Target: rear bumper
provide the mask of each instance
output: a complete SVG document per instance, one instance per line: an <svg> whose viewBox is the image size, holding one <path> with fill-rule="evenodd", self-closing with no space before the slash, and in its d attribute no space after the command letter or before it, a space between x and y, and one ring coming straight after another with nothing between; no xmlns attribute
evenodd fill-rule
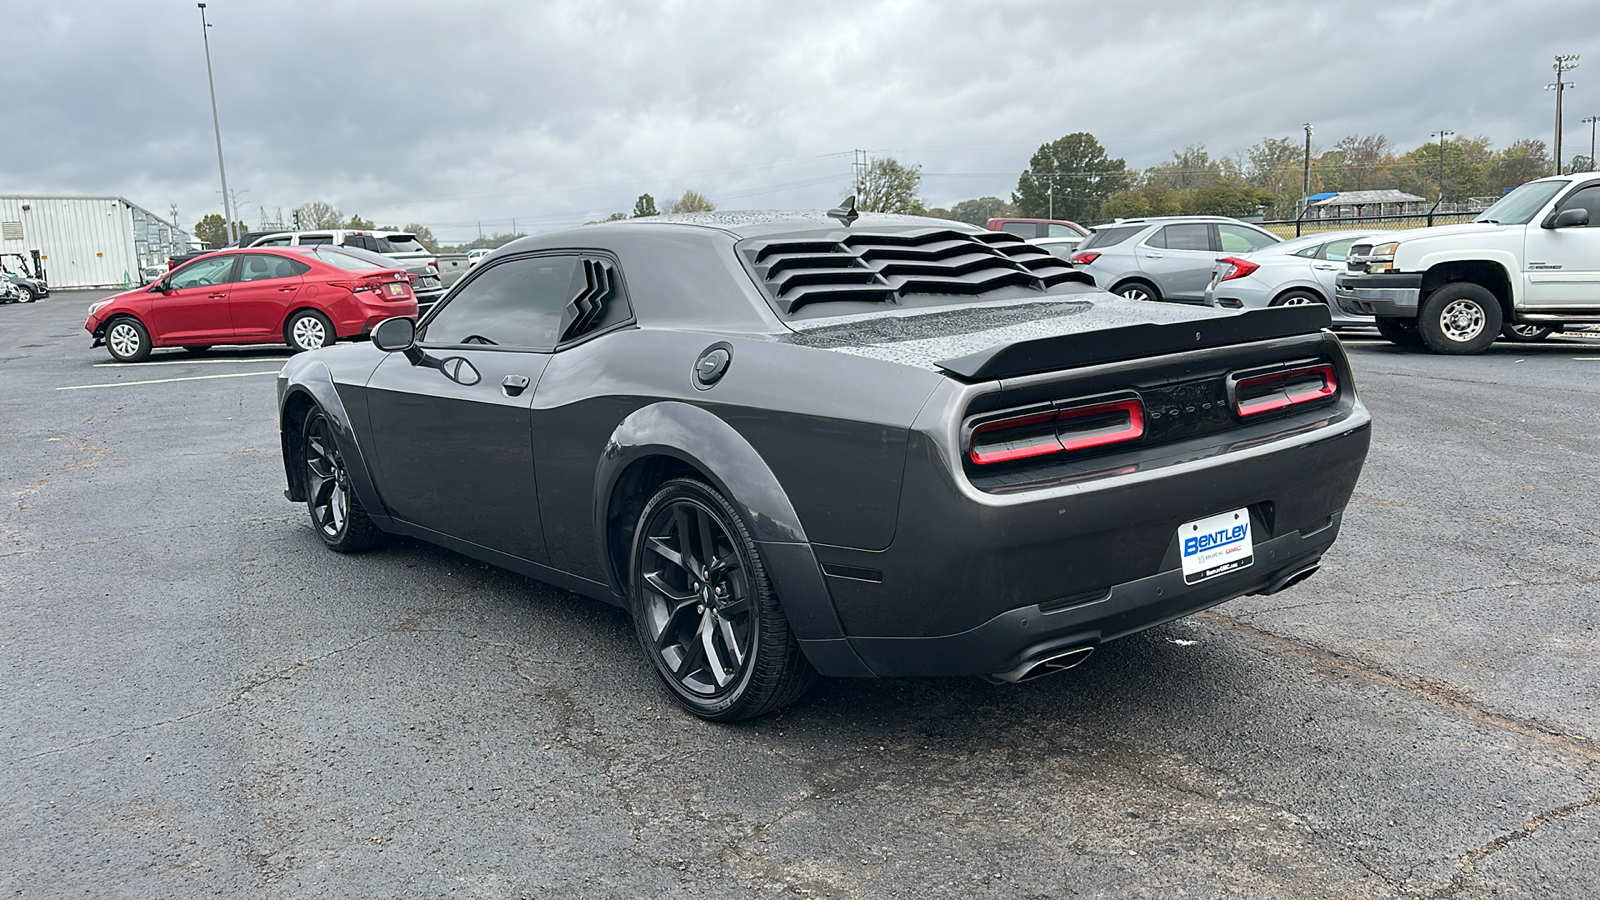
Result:
<svg viewBox="0 0 1600 900"><path fill-rule="evenodd" d="M1064 608L1045 611L1038 604L1010 610L968 631L952 635L912 638L851 638L848 643L858 658L878 676L996 675L1018 670L1028 661L1074 648L1089 648L1248 594L1271 594L1310 575L1338 534L1342 513L1335 513L1323 527L1308 534L1297 531L1255 545L1255 563L1248 569L1191 585L1185 584L1181 571L1176 569L1113 586L1103 594Z"/></svg>
<svg viewBox="0 0 1600 900"><path fill-rule="evenodd" d="M1343 311L1353 315L1415 318L1418 313L1422 280L1422 274L1393 273L1389 274L1341 274L1336 281L1336 302Z"/></svg>

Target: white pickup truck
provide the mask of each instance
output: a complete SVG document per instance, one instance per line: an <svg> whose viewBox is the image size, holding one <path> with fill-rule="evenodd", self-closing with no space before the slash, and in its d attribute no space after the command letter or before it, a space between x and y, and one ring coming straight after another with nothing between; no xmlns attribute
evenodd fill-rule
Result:
<svg viewBox="0 0 1600 900"><path fill-rule="evenodd" d="M1391 232L1354 245L1336 285L1336 303L1348 313L1375 316L1380 333L1395 344L1426 347L1442 354L1480 353L1501 335L1514 340L1538 340L1569 325L1600 323L1600 173L1589 172L1543 178L1515 188L1471 223Z"/></svg>

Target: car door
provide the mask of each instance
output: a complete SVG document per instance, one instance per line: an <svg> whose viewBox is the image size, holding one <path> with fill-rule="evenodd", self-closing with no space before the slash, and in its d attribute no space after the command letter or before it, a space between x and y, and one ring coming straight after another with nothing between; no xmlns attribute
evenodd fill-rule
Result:
<svg viewBox="0 0 1600 900"><path fill-rule="evenodd" d="M1578 188L1560 201L1552 211L1555 216L1569 209L1584 209L1590 214L1587 226L1543 228L1544 218L1535 219L1526 226L1524 256L1524 305L1530 308L1600 307L1600 183L1591 183Z"/></svg>
<svg viewBox="0 0 1600 900"><path fill-rule="evenodd" d="M1218 253L1214 250L1212 227L1209 223L1176 223L1163 226L1138 247L1138 261L1141 268L1157 287L1163 300L1202 303Z"/></svg>
<svg viewBox="0 0 1600 900"><path fill-rule="evenodd" d="M1346 271L1349 252L1354 243L1362 238L1352 237L1330 241L1320 247L1311 264L1312 274L1324 293L1325 298L1332 299L1335 295L1336 279L1340 273Z"/></svg>
<svg viewBox="0 0 1600 900"><path fill-rule="evenodd" d="M428 322L417 339L420 350L445 363L444 370L412 364L405 354L389 354L368 380L367 398L381 493L391 514L404 521L464 541L537 563L546 562L531 435L530 408L536 386L558 341L561 318L572 295L572 281L579 267L576 254L518 256L477 268Z"/></svg>
<svg viewBox="0 0 1600 900"><path fill-rule="evenodd" d="M275 254L259 253L241 253L237 277L230 289L228 301L237 338L281 340L285 318L295 307L295 301L303 286L304 276L312 268L304 262Z"/></svg>
<svg viewBox="0 0 1600 900"><path fill-rule="evenodd" d="M224 342L233 339L234 331L228 299L238 254L218 254L199 258L182 267L160 282L152 297L150 320L153 342L165 345L195 345Z"/></svg>

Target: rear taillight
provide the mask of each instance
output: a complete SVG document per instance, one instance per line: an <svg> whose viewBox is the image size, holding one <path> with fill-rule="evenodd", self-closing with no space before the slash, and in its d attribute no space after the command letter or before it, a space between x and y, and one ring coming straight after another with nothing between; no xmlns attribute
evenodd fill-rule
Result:
<svg viewBox="0 0 1600 900"><path fill-rule="evenodd" d="M978 466L1002 463L1059 453L1078 451L1136 440L1144 434L1145 424L1142 402L1135 397L1064 408L1036 409L979 424L973 430L969 443L969 459Z"/></svg>
<svg viewBox="0 0 1600 900"><path fill-rule="evenodd" d="M1234 382L1231 392L1235 411L1242 417L1258 415L1290 407L1314 402L1334 396L1338 391L1337 372L1331 364L1316 364L1275 372L1243 377Z"/></svg>
<svg viewBox="0 0 1600 900"><path fill-rule="evenodd" d="M1091 264L1098 259L1101 254L1097 252L1092 252L1087 251L1074 254L1069 260L1072 265L1086 265Z"/></svg>
<svg viewBox="0 0 1600 900"><path fill-rule="evenodd" d="M347 289L354 293L381 290L385 284L404 277L403 273L387 272L366 275L357 280L351 281L330 281L330 285Z"/></svg>
<svg viewBox="0 0 1600 900"><path fill-rule="evenodd" d="M1231 280L1247 276L1259 269L1261 265L1235 257L1224 257L1219 261L1233 267L1220 278L1218 282Z"/></svg>

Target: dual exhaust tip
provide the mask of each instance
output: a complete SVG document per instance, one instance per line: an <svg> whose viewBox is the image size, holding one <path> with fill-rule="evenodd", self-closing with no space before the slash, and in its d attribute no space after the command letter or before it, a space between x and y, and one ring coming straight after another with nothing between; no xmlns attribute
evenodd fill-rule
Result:
<svg viewBox="0 0 1600 900"><path fill-rule="evenodd" d="M1023 661L1021 665L1009 671L991 675L990 679L998 683L1015 684L1033 680L1073 668L1085 661L1095 649L1091 644L1063 649L1053 650Z"/></svg>

